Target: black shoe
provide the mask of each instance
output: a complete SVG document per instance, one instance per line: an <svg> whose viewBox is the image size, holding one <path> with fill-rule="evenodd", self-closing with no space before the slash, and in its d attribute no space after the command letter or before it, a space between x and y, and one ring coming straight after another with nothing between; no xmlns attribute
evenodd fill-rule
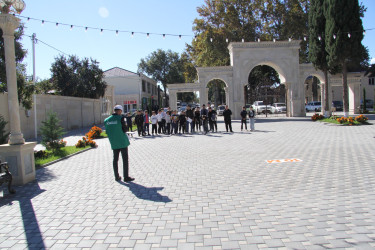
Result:
<svg viewBox="0 0 375 250"><path fill-rule="evenodd" d="M121 176L117 177L114 179L117 181L121 181Z"/></svg>
<svg viewBox="0 0 375 250"><path fill-rule="evenodd" d="M128 177L124 178L125 183L126 182L130 182L135 180L136 179L131 177Z"/></svg>

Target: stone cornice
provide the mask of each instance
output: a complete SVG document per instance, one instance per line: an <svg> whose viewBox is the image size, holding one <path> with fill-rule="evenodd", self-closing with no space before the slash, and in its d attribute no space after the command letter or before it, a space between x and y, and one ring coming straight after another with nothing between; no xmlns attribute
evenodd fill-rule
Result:
<svg viewBox="0 0 375 250"><path fill-rule="evenodd" d="M243 42L245 43L239 42L232 42L227 46L230 51L234 49L241 48L292 48L299 49L301 40L293 40L291 41L277 41L275 42L271 41L251 42Z"/></svg>
<svg viewBox="0 0 375 250"><path fill-rule="evenodd" d="M198 67L196 68L198 72L223 72L223 73L227 72L231 72L233 71L233 67L231 66L218 66L216 67Z"/></svg>
<svg viewBox="0 0 375 250"><path fill-rule="evenodd" d="M19 25L20 21L19 19L10 14L0 14L0 26L3 31L3 35L9 35L13 36L14 34L15 29L17 29Z"/></svg>

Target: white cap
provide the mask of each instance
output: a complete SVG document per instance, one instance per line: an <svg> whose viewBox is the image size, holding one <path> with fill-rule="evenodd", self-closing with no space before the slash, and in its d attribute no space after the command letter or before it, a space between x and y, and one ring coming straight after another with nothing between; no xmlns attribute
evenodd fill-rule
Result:
<svg viewBox="0 0 375 250"><path fill-rule="evenodd" d="M119 110L123 111L123 109L122 105L116 105L114 108L114 110Z"/></svg>

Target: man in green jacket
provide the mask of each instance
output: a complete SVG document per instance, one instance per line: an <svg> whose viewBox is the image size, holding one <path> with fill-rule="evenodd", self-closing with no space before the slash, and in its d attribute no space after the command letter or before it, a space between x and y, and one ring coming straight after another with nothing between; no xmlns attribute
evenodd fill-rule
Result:
<svg viewBox="0 0 375 250"><path fill-rule="evenodd" d="M129 176L128 164L128 147L130 144L129 140L126 134L126 124L124 118L122 114L123 109L121 105L116 105L114 108L114 113L109 117L104 120L105 129L109 139L113 153L114 157L113 162L113 167L116 181L120 181L121 177L118 172L118 162L120 151L121 153L123 162L123 166L124 182L129 182L135 180Z"/></svg>

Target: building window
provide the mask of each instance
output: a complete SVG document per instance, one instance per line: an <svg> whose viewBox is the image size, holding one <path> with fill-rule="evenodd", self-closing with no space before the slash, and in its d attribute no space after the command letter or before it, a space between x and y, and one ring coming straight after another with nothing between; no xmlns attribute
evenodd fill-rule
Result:
<svg viewBox="0 0 375 250"><path fill-rule="evenodd" d="M147 92L150 93L151 93L151 85L148 81L147 83Z"/></svg>
<svg viewBox="0 0 375 250"><path fill-rule="evenodd" d="M146 92L146 83L143 79L142 82L142 92Z"/></svg>
<svg viewBox="0 0 375 250"><path fill-rule="evenodd" d="M369 85L375 85L375 77L371 77L370 79L369 77Z"/></svg>

